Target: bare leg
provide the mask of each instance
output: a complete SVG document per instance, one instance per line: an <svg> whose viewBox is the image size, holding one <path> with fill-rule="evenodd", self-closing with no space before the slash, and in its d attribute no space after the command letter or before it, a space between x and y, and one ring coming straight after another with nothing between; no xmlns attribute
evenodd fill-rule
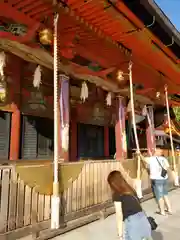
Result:
<svg viewBox="0 0 180 240"><path fill-rule="evenodd" d="M164 196L164 201L166 208L167 206L167 211L170 213L172 213L171 205L169 200L168 197L169 196Z"/></svg>
<svg viewBox="0 0 180 240"><path fill-rule="evenodd" d="M160 208L160 213L163 215L165 215L165 202L163 198L160 198L158 202L159 210Z"/></svg>

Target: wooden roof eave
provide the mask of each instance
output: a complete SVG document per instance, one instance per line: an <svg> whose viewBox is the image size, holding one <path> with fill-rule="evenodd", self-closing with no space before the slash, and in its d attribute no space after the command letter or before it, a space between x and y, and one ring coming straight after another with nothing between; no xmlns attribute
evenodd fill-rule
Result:
<svg viewBox="0 0 180 240"><path fill-rule="evenodd" d="M176 38L179 46L180 48L180 33L168 18L165 14L156 3L154 0L150 0L146 1L142 1L143 4L148 6L148 5L152 7L161 20L161 23L162 27L168 31L169 35L174 35Z"/></svg>
<svg viewBox="0 0 180 240"><path fill-rule="evenodd" d="M109 37L105 36L105 37L108 41L112 41L113 43L117 44L115 41L114 42L110 36ZM91 28L91 30L95 29L93 30L97 31L97 28L92 25ZM74 10L72 10L67 7L66 10L70 12L73 12L75 14L73 11ZM86 20L83 18L79 17L80 20L81 18L83 23L84 22L85 24ZM52 3L52 0L44 0L45 2ZM169 51L167 48L165 51ZM173 83L174 86L177 84ZM168 81L171 83L172 83L172 81ZM98 31L99 33L99 30ZM166 64L167 66L167 63ZM174 90L174 87L173 88Z"/></svg>
<svg viewBox="0 0 180 240"><path fill-rule="evenodd" d="M32 62L43 66L51 70L53 70L53 57L47 52L42 49L34 49L26 45L20 43L5 39L0 39L0 48L6 51L10 52L19 57L29 62ZM65 74L77 79L80 80L88 81L102 88L107 91L113 92L124 96L129 96L129 92L128 90L119 88L118 84L117 83L108 81L103 79L102 77L94 76L87 74L78 74L74 71L73 70L71 66L62 64L64 63L59 62L59 70ZM135 96L135 100L145 104L153 104L153 101L152 101L147 97L136 94Z"/></svg>

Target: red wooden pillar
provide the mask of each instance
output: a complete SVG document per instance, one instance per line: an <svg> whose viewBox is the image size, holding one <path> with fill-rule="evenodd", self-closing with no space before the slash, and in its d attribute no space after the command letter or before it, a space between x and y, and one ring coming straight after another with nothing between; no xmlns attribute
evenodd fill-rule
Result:
<svg viewBox="0 0 180 240"><path fill-rule="evenodd" d="M12 75L13 98L12 109L11 129L10 148L10 157L9 155L10 160L15 160L19 159L20 141L20 120L21 116L20 111L20 88L21 72L21 68L23 63L21 59L15 56L12 56L11 59L11 66L15 66L12 69L13 74Z"/></svg>
<svg viewBox="0 0 180 240"><path fill-rule="evenodd" d="M106 126L104 128L104 155L105 157L109 157L109 128L110 127Z"/></svg>
<svg viewBox="0 0 180 240"><path fill-rule="evenodd" d="M60 152L59 154L61 158L63 158L64 161L69 161L69 150L70 150L69 146L70 140L69 136L70 126L70 104L69 87L70 89L69 82L69 77L63 74L60 74L60 132L61 136L60 137L61 141L60 146ZM68 129L66 139L68 140L67 145L67 149L63 149L62 145L63 133L63 129L64 129L66 128Z"/></svg>
<svg viewBox="0 0 180 240"><path fill-rule="evenodd" d="M149 118L151 122L151 126L148 122L147 120L146 134L147 144L148 153L149 155L153 155L154 151L156 147L155 135L154 120L153 108L154 107L150 106L147 108L148 112Z"/></svg>
<svg viewBox="0 0 180 240"><path fill-rule="evenodd" d="M125 120L125 111L124 98L122 97L118 97L116 100L116 124L115 128L116 144L116 159L118 160L122 160L126 158L127 156L127 146L126 137Z"/></svg>

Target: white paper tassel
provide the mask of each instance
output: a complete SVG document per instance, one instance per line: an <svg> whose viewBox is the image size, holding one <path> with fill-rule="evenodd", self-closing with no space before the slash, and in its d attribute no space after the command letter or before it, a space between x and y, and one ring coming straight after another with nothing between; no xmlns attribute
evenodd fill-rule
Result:
<svg viewBox="0 0 180 240"><path fill-rule="evenodd" d="M112 102L112 93L110 92L107 94L106 101L107 106L111 106Z"/></svg>
<svg viewBox="0 0 180 240"><path fill-rule="evenodd" d="M142 110L142 115L145 116L147 115L147 109L146 105L145 105Z"/></svg>
<svg viewBox="0 0 180 240"><path fill-rule="evenodd" d="M81 93L80 98L84 103L85 101L88 97L88 88L86 82L83 82L81 88Z"/></svg>
<svg viewBox="0 0 180 240"><path fill-rule="evenodd" d="M39 88L41 83L41 68L39 64L36 69L35 69L33 82L33 86L37 88Z"/></svg>
<svg viewBox="0 0 180 240"><path fill-rule="evenodd" d="M62 130L62 148L64 151L68 151L69 147L69 125L68 124L64 126Z"/></svg>
<svg viewBox="0 0 180 240"><path fill-rule="evenodd" d="M129 100L127 107L127 112L131 112L131 100Z"/></svg>
<svg viewBox="0 0 180 240"><path fill-rule="evenodd" d="M2 51L0 54L0 73L1 77L4 77L4 68L6 65L6 56L4 52Z"/></svg>

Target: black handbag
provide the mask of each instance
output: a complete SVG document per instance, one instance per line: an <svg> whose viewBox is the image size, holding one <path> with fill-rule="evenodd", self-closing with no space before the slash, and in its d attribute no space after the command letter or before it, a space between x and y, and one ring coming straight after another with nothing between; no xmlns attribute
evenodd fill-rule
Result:
<svg viewBox="0 0 180 240"><path fill-rule="evenodd" d="M148 217L147 218L150 224L151 228L151 230L156 230L158 226L158 225L153 217L150 216Z"/></svg>
<svg viewBox="0 0 180 240"><path fill-rule="evenodd" d="M156 230L158 226L158 225L153 217L149 216L148 217L146 213L143 209L143 212L147 218L148 221L151 227L151 230ZM141 204L138 198L134 196L134 197L139 204L141 205Z"/></svg>
<svg viewBox="0 0 180 240"><path fill-rule="evenodd" d="M167 175L167 171L162 165L158 159L156 156L156 158L158 163L161 167L162 168L161 173L161 177L165 178Z"/></svg>

